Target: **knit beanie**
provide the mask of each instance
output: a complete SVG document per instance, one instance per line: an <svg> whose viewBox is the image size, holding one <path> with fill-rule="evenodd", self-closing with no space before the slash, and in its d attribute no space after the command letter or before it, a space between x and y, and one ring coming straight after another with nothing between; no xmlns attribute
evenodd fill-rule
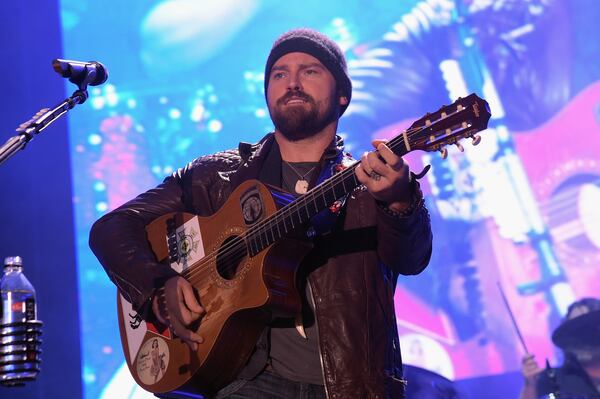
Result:
<svg viewBox="0 0 600 399"><path fill-rule="evenodd" d="M325 35L317 31L305 28L291 30L283 34L275 41L268 57L265 69L265 74L264 87L266 96L268 87L271 69L278 59L287 54L293 52L302 52L313 56L319 60L332 74L343 96L347 98L348 104L342 106L340 115L344 113L351 99L352 91L351 81L348 74L346 61L343 52L335 42Z"/></svg>

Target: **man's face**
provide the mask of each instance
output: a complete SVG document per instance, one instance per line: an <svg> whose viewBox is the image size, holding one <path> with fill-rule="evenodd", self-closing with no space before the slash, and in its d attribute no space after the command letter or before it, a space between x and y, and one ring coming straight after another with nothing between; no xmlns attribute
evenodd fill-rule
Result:
<svg viewBox="0 0 600 399"><path fill-rule="evenodd" d="M340 105L347 105L347 98L338 96L335 79L331 73L317 58L305 53L293 52L285 55L278 59L271 69L267 91L267 101L270 114L276 129L288 139L294 141L310 137L324 129L328 125L339 118Z"/></svg>
<svg viewBox="0 0 600 399"><path fill-rule="evenodd" d="M565 351L572 353L577 359L580 364L585 366L588 365L600 365L600 348L593 345L588 345L580 344L575 347L565 348ZM567 315L567 320L571 320L584 315L592 311L588 305L582 303L571 307Z"/></svg>

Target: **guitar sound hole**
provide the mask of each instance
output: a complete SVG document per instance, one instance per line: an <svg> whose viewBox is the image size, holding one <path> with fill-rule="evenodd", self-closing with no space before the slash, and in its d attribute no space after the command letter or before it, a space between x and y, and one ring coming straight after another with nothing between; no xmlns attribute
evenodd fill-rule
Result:
<svg viewBox="0 0 600 399"><path fill-rule="evenodd" d="M216 260L217 271L222 278L229 280L234 278L241 262L247 255L246 247L243 241L237 236L233 236L226 239L220 247Z"/></svg>

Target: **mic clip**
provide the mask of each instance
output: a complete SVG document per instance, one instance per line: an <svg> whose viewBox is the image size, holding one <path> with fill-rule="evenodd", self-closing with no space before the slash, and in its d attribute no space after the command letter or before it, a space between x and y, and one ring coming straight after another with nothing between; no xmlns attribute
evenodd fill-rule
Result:
<svg viewBox="0 0 600 399"><path fill-rule="evenodd" d="M86 101L88 97L87 88L88 85L93 86L99 85L105 82L108 77L108 72L105 67L101 63L94 61L90 61L86 62L82 61L67 60L61 59L55 59L52 63L53 69L59 74L78 86L79 90L74 93L74 96L79 97L79 105Z"/></svg>

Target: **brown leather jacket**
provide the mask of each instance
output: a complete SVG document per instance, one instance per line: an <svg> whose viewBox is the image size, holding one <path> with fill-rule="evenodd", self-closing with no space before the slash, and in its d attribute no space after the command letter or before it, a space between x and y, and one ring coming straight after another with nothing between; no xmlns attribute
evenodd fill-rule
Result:
<svg viewBox="0 0 600 399"><path fill-rule="evenodd" d="M393 298L398 274L417 274L427 266L431 252L432 237L428 213L424 207L419 207L412 216L401 218L387 214L365 190L357 189L348 198L331 234L315 237L313 250L302 263L313 269L309 279L314 300L325 386L328 398L404 398L404 385ZM155 290L177 272L157 264L146 240L144 227L156 218L170 212L189 212L204 216L215 213L235 187L247 179L263 177L261 170L274 141L272 133L255 145L241 143L238 149L198 158L166 179L163 183L106 215L95 223L90 234L90 246L113 281L144 318L150 315L150 303ZM322 160L322 166L342 151L342 143L339 138L325 153Z"/></svg>

